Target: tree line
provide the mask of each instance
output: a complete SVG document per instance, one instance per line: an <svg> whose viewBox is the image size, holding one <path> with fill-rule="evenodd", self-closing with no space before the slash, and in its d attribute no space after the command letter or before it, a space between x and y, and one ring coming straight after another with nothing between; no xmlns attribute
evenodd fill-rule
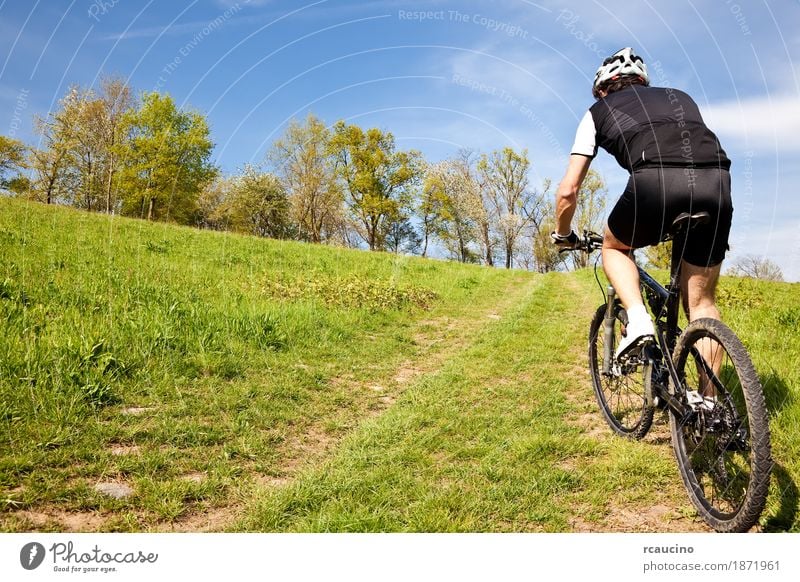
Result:
<svg viewBox="0 0 800 582"><path fill-rule="evenodd" d="M97 90L72 86L61 100L56 111L33 120L39 143L35 148L0 135L0 189L47 204L64 204L87 210L281 239L290 239L428 256L435 250L453 260L545 272L567 266L548 237L556 222L550 180L537 187L529 182L531 163L527 152L507 147L486 153L462 150L447 160L428 163L419 151L398 149L392 132L339 121L331 126L310 113L304 120L292 120L259 166L249 165L226 177L212 162L213 145L207 120L200 112L180 110L169 95L151 91L136 97L123 79L104 77ZM600 175L591 170L579 194L575 227L598 230L605 208L607 189ZM575 267L585 266L585 258L574 252L569 259Z"/></svg>

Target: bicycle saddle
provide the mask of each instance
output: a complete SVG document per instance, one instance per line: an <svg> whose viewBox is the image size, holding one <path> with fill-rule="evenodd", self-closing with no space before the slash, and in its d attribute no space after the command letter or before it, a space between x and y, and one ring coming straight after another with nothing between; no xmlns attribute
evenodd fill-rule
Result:
<svg viewBox="0 0 800 582"><path fill-rule="evenodd" d="M707 223L710 219L710 215L707 211L703 211L694 214L684 213L679 214L672 223L670 231L674 233L678 232L682 229L687 226L690 228L695 225Z"/></svg>

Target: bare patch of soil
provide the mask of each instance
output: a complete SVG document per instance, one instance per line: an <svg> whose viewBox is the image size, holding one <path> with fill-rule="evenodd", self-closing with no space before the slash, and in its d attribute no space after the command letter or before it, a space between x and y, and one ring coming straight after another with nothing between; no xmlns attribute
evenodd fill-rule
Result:
<svg viewBox="0 0 800 582"><path fill-rule="evenodd" d="M604 531L639 533L648 533L652 532L665 533L690 532L707 532L712 531L698 518L691 518L680 515L672 508L659 504L647 507L612 507L605 521Z"/></svg>
<svg viewBox="0 0 800 582"><path fill-rule="evenodd" d="M109 446L108 450L112 455L116 456L135 455L139 453L139 446L133 445L127 445L116 444Z"/></svg>
<svg viewBox="0 0 800 582"><path fill-rule="evenodd" d="M234 521L237 516L236 509L232 507L221 507L190 515L171 524L167 531L179 532L217 532L224 531L227 525Z"/></svg>
<svg viewBox="0 0 800 582"><path fill-rule="evenodd" d="M156 409L153 407L129 407L121 410L120 414L124 415L135 416L139 416Z"/></svg>
<svg viewBox="0 0 800 582"><path fill-rule="evenodd" d="M204 482L207 478L206 473L202 472L194 472L183 475L179 478L184 481L196 483L200 483Z"/></svg>
<svg viewBox="0 0 800 582"><path fill-rule="evenodd" d="M30 524L33 530L50 529L72 532L91 532L102 531L105 518L99 512L69 512L58 510L41 510L37 511L27 510L13 512L14 516Z"/></svg>

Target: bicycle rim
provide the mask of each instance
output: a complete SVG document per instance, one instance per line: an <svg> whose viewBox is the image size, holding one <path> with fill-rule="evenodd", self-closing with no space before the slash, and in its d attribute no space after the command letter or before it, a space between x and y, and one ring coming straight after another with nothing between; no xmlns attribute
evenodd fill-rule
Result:
<svg viewBox="0 0 800 582"><path fill-rule="evenodd" d="M757 522L765 505L771 468L768 418L761 384L744 347L731 330L717 320L701 319L692 323L679 338L674 357L675 367L683 386L680 396L685 399L685 390L692 390L716 398L715 402L697 406L694 413L684 420L674 414L670 415L672 441L682 478L691 499L702 518L715 530L725 532L747 531Z"/></svg>
<svg viewBox="0 0 800 582"><path fill-rule="evenodd" d="M603 373L603 353L605 342L603 327L606 305L599 307L591 324L589 338L589 360L594 392L599 407L606 421L616 434L633 439L641 439L646 435L652 424L655 407L647 405L645 397L645 378L652 379L652 365L628 365L623 368L615 365L608 375ZM611 353L613 353L621 338L622 321L619 309L614 324L614 330Z"/></svg>

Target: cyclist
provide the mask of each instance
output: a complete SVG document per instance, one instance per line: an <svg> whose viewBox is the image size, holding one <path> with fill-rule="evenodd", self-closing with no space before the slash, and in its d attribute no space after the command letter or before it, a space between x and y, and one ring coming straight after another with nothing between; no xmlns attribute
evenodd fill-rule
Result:
<svg viewBox="0 0 800 582"><path fill-rule="evenodd" d="M707 211L712 218L708 223L691 229L683 255L681 289L689 321L704 317L721 319L715 301L715 291L722 262L726 253L733 209L730 194L730 163L717 138L706 126L696 104L689 95L677 89L650 87L647 69L642 59L629 47L621 49L605 60L596 72L592 92L596 100L580 122L566 172L556 192L557 229L550 236L560 247L571 248L578 238L571 225L577 202L577 194L599 146L608 152L631 174L627 186L608 217L602 251L604 270L628 314L627 331L617 350L617 356L628 354L653 339L654 327L641 296L638 273L632 254L634 249L659 243L675 218L681 213Z"/></svg>

